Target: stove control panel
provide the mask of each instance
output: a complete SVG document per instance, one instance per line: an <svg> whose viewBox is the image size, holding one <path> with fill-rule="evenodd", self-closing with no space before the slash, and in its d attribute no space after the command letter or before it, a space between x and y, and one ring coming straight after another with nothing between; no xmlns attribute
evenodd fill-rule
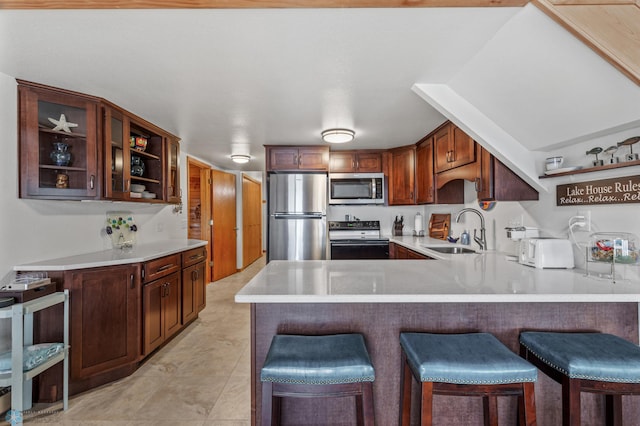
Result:
<svg viewBox="0 0 640 426"><path fill-rule="evenodd" d="M380 230L380 221L329 221L329 229L332 230Z"/></svg>

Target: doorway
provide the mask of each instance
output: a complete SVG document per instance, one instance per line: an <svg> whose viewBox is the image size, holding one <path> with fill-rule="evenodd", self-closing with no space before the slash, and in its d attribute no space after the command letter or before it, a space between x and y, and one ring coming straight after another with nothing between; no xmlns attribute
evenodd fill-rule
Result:
<svg viewBox="0 0 640 426"><path fill-rule="evenodd" d="M208 242L207 247L207 268L205 268L205 278L207 283L212 282L213 252L213 243L211 233L211 222L212 218L211 209L211 187L210 166L187 156L188 201L188 239L194 239L205 240Z"/></svg>
<svg viewBox="0 0 640 426"><path fill-rule="evenodd" d="M263 252L262 233L262 187L261 182L253 179L243 173L242 178L242 249L243 253L242 268L245 268L262 256Z"/></svg>
<svg viewBox="0 0 640 426"><path fill-rule="evenodd" d="M213 224L212 234L213 246L213 265L212 280L216 281L237 272L237 239L236 212L236 178L235 174L228 173L217 170L211 170L211 182L212 196L211 200Z"/></svg>

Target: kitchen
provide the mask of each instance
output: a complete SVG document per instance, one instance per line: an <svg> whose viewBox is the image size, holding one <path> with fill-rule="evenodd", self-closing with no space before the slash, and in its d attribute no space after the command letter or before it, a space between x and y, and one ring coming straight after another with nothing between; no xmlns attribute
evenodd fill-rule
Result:
<svg viewBox="0 0 640 426"><path fill-rule="evenodd" d="M485 213L488 246L494 250L512 251L514 242L507 238L504 227L517 224L540 228L544 235L566 237L569 219L577 213L577 208L556 205L554 186L572 182L627 176L638 172L622 168L584 175L575 175L537 180L537 176L544 174L544 158L563 154L566 164L587 166L592 160L584 154L595 146L609 146L638 134L638 87L530 5L518 11L500 11L493 30L478 35L478 44L468 47L453 64L422 77L414 75L411 84L421 81L447 82L486 115L494 117L509 134L518 134L517 140L528 140L525 146L504 137L493 138L463 103L455 103L455 97L431 95L441 114L432 121L423 123L421 133L415 131L406 137L392 136L390 148L415 142L447 118L454 120L476 139L494 144L492 152L508 165L513 166L539 185L540 200L536 202L498 202L494 209ZM49 77L34 65L18 66L26 60L8 53L2 60L0 91L3 104L0 121L6 141L0 181L6 190L2 196L2 271L10 271L15 264L103 249L108 243L97 231L102 225L105 212L114 208L98 203L55 202L17 199L17 116L15 78L19 77L63 87L107 96L100 87L102 80L88 78L96 69L79 76L73 74L73 69L82 66L75 57L72 68L60 59L65 55L49 49L49 44L62 43L59 50L66 51L62 40L33 40L27 45L20 45L20 39L29 40L28 31L34 31L28 16L40 17L36 12L2 12L3 26L12 34L3 34L4 43L12 42L22 50L43 54L42 58L31 61L57 64L55 77ZM328 220L341 220L348 214L364 220L379 220L383 234L390 234L395 216L405 216L405 232L412 233L412 220L419 211L425 220L433 213L448 213L453 216L464 207L477 207L472 186L465 184L465 204L457 205L330 207ZM131 206L141 227L139 239L149 242L185 237L185 214L174 214L170 208L153 205ZM634 203L608 206L589 206L594 231L625 231L640 234ZM199 149L199 140L182 132L171 116L155 114L185 140L182 157ZM294 144L300 139L296 134L310 133L309 143L319 143L319 133L284 128L296 136L279 134L257 145L272 142ZM144 93L155 93L169 81L137 75L136 84L144 85ZM410 115L414 121L420 121L427 105L406 85L404 91L418 112ZM478 226L474 218L466 217L463 223L452 223L451 235L459 236L466 227L471 231ZM524 40L532 33L518 33L517 28L539 28L532 32L540 39L532 44L507 43L505 39ZM57 33L55 25L45 17L43 31L52 37ZM251 153L259 169L264 163L261 150L254 148ZM114 13L104 13L96 22L104 27ZM345 22L357 18L353 12L341 11ZM358 132L356 141L365 141L366 132ZM205 119L194 113L200 119L189 127L198 127ZM126 21L130 29L137 25L134 18ZM96 35L94 40L105 42L106 36ZM397 117L390 113L384 121L394 121ZM229 148L220 150L220 156L228 156ZM89 34L93 33L85 23L81 29ZM586 240L590 232L582 232L578 236ZM178 12L172 19L180 20L184 17ZM231 138L220 137L227 146ZM86 54L87 46L77 46ZM518 75L526 75L526 85ZM148 104L143 104L142 111L148 111ZM194 88L186 92L195 97ZM177 116L181 113L176 109L171 113ZM556 46L551 52L545 46ZM306 68L297 68L302 75ZM576 255L577 264L583 257Z"/></svg>

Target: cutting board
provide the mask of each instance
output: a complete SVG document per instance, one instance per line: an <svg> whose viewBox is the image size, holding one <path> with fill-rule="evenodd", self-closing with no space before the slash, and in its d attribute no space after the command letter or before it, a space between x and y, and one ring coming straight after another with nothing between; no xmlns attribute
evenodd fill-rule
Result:
<svg viewBox="0 0 640 426"><path fill-rule="evenodd" d="M435 213L430 216L429 227L429 237L445 240L449 235L451 216L450 214L435 214Z"/></svg>

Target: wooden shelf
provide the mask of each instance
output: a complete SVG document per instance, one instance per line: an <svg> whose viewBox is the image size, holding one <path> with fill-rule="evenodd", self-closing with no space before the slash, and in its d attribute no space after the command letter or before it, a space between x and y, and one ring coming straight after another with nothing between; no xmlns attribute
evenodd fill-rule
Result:
<svg viewBox="0 0 640 426"><path fill-rule="evenodd" d="M70 133L62 131L55 131L51 129L43 127L39 127L39 131L45 133L54 134L52 135L57 135L69 138L79 138L83 139L86 138L86 134L76 133Z"/></svg>
<svg viewBox="0 0 640 426"><path fill-rule="evenodd" d="M148 152L137 150L132 148L130 152L132 156L134 155L138 155L144 157L157 160L160 160L160 157L153 154L148 153Z"/></svg>
<svg viewBox="0 0 640 426"><path fill-rule="evenodd" d="M132 180L141 181L152 183L160 183L160 181L159 180L146 178L145 177L131 176L131 178Z"/></svg>
<svg viewBox="0 0 640 426"><path fill-rule="evenodd" d="M66 171L86 171L86 168L77 167L63 166L49 165L45 165L41 164L40 166L39 164L39 168L44 169L48 169Z"/></svg>
<svg viewBox="0 0 640 426"><path fill-rule="evenodd" d="M601 166L585 168L580 169L566 172L549 175L542 175L538 177L541 179L551 178L563 176L586 173L605 170L615 169L625 167L636 166L640 165L640 160L636 160L634 161L623 162L621 163L609 164Z"/></svg>

